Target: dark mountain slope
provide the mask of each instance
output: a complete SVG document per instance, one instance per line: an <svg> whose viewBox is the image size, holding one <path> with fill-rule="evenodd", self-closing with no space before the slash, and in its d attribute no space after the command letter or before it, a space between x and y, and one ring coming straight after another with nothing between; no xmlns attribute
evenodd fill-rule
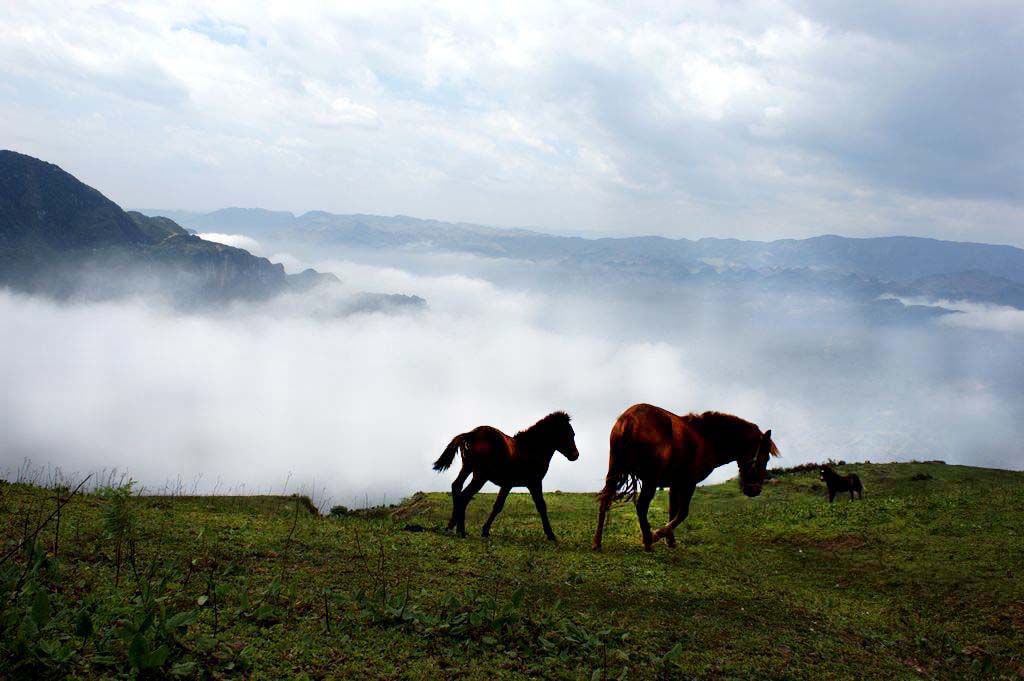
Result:
<svg viewBox="0 0 1024 681"><path fill-rule="evenodd" d="M137 223L109 199L56 166L12 151L0 150L0 248L7 250L13 248L48 249L54 251L148 244L154 242Z"/></svg>
<svg viewBox="0 0 1024 681"><path fill-rule="evenodd" d="M172 235L189 235L188 231L169 218L157 216L153 217L149 217L138 212L133 211L129 211L127 215L145 235L152 243L157 243Z"/></svg>
<svg viewBox="0 0 1024 681"><path fill-rule="evenodd" d="M79 294L91 297L154 292L186 303L201 303L240 298L261 298L283 292L288 286L283 266L252 255L244 250L202 240L169 219L122 211L116 204L56 166L12 151L0 151L0 283L17 289L65 297Z"/></svg>

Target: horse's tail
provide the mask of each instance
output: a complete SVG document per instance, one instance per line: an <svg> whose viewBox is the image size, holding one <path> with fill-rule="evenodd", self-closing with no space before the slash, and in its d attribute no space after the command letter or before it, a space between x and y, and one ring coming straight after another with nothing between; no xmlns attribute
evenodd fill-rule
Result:
<svg viewBox="0 0 1024 681"><path fill-rule="evenodd" d="M433 463L433 469L438 472L446 470L451 466L457 453L465 454L468 449L468 439L469 433L463 433L454 437L437 460Z"/></svg>
<svg viewBox="0 0 1024 681"><path fill-rule="evenodd" d="M599 504L605 507L616 501L624 499L635 500L639 487L639 482L637 476L628 470L628 464L622 440L629 435L625 432L612 437L610 445L609 468L604 487L598 494Z"/></svg>
<svg viewBox="0 0 1024 681"><path fill-rule="evenodd" d="M635 474L623 472L619 473L610 471L606 478L605 486L598 494L598 498L601 505L609 505L616 501L625 499L635 501L639 487L639 481Z"/></svg>

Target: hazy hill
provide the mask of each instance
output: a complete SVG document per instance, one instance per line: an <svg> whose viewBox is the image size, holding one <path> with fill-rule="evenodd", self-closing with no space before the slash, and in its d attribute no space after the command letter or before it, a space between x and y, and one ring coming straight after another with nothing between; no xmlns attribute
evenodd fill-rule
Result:
<svg viewBox="0 0 1024 681"><path fill-rule="evenodd" d="M262 299L291 290L307 290L314 285L337 280L332 275L309 271L289 278L282 266L238 248L204 240L190 233L170 218L124 211L101 193L54 165L13 151L0 150L0 285L59 296L108 297L129 294L160 294L183 303L207 303L233 299Z"/></svg>
<svg viewBox="0 0 1024 681"><path fill-rule="evenodd" d="M264 297L286 290L287 280L283 267L240 249L201 240L169 219L124 212L116 204L53 164L11 151L0 151L0 283L20 289L62 295L78 294L107 296L120 293L161 292L191 302Z"/></svg>
<svg viewBox="0 0 1024 681"><path fill-rule="evenodd" d="M1024 285L1008 279L994 276L984 271L975 271L933 275L913 281L903 290L910 295L917 295L936 300L959 300L966 299L1020 308L1024 310Z"/></svg>
<svg viewBox="0 0 1024 681"><path fill-rule="evenodd" d="M696 274L707 276L737 271L753 280L766 276L777 279L779 271L788 271L790 279L802 279L809 288L824 280L830 287L845 276L847 285L859 281L868 288L931 295L927 277L957 276L957 292L966 298L992 302L991 282L962 276L964 272L978 272L1024 286L1024 250L1009 246L945 241L914 237L847 238L833 235L768 242L707 238L697 240L656 237L603 238L595 239L555 236L523 229L500 229L464 223L451 223L400 216L340 215L317 211L296 216L288 212L240 208L229 208L207 213L164 211L185 226L198 230L245 234L266 241L385 249L413 245L426 249L471 253L485 256L556 262L564 267L639 276L680 279ZM1022 306L1015 293L998 298L1011 305Z"/></svg>

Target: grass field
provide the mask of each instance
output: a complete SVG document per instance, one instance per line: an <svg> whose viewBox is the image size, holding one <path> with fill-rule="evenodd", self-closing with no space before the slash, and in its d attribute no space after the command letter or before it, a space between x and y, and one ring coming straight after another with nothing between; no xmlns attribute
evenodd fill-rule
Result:
<svg viewBox="0 0 1024 681"><path fill-rule="evenodd" d="M359 678L1021 678L1024 674L1024 473L934 464L862 464L843 467L862 476L864 501L828 504L814 472L783 474L756 499L743 498L734 482L699 488L675 550L659 543L650 555L641 551L633 506L620 503L612 512L602 554L588 549L597 514L593 495L548 492L549 513L560 543L546 542L528 495L512 494L488 541L478 535L494 496L481 494L470 506L465 540L441 531L451 506L446 494L417 495L398 507L336 517L314 516L299 497L137 497L118 487L73 496L53 518L60 492L22 484L0 484L0 538L3 542L0 677ZM664 520L667 502L662 492L651 509L656 524Z"/></svg>

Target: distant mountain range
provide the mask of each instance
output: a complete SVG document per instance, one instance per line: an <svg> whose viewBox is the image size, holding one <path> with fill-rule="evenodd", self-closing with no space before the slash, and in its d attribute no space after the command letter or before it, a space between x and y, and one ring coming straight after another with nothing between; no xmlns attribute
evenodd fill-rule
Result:
<svg viewBox="0 0 1024 681"><path fill-rule="evenodd" d="M817 291L823 293L854 293L864 300L875 300L887 292L907 299L966 300L1024 308L1024 250L1008 246L943 241L915 237L855 238L832 236L764 242L708 238L698 240L645 237L591 239L550 235L523 229L504 229L399 216L339 215L318 211L301 214L234 207L207 213L155 210L128 212L56 166L13 151L0 151L0 285L59 296L82 295L97 297L142 293L164 293L187 303L206 303L238 299L264 299L287 291L305 291L335 277L311 270L295 275L286 274L283 266L238 248L205 240L188 230L241 234L269 242L365 249L415 248L531 261L561 279L603 280L609 285L640 279L698 285L707 291L751 286L770 291ZM422 299L400 296L394 303L422 304Z"/></svg>
<svg viewBox="0 0 1024 681"><path fill-rule="evenodd" d="M229 208L207 213L176 211L142 211L150 215L168 215L184 226L201 231L242 234L266 241L383 249L415 246L434 250L555 263L568 272L586 270L628 276L638 276L721 284L732 282L854 290L863 295L892 294L940 299L963 299L1024 308L1024 250L1010 246L945 241L914 237L851 238L829 235L799 240L787 239L768 242L707 238L697 240L656 237L597 238L561 237L523 229L503 229L465 223L451 223L400 216L341 215L315 211L296 216L289 212L244 208Z"/></svg>
<svg viewBox="0 0 1024 681"><path fill-rule="evenodd" d="M181 304L207 304L239 299L260 300L287 292L302 292L321 284L339 281L334 275L310 270L289 276L282 265L254 255L245 250L201 239L167 217L123 211L119 206L57 166L23 154L0 149L0 286L63 297L104 298L123 295L160 294ZM378 304L422 304L423 300L412 296L396 296L394 300L380 294L362 294L357 302L363 309Z"/></svg>

